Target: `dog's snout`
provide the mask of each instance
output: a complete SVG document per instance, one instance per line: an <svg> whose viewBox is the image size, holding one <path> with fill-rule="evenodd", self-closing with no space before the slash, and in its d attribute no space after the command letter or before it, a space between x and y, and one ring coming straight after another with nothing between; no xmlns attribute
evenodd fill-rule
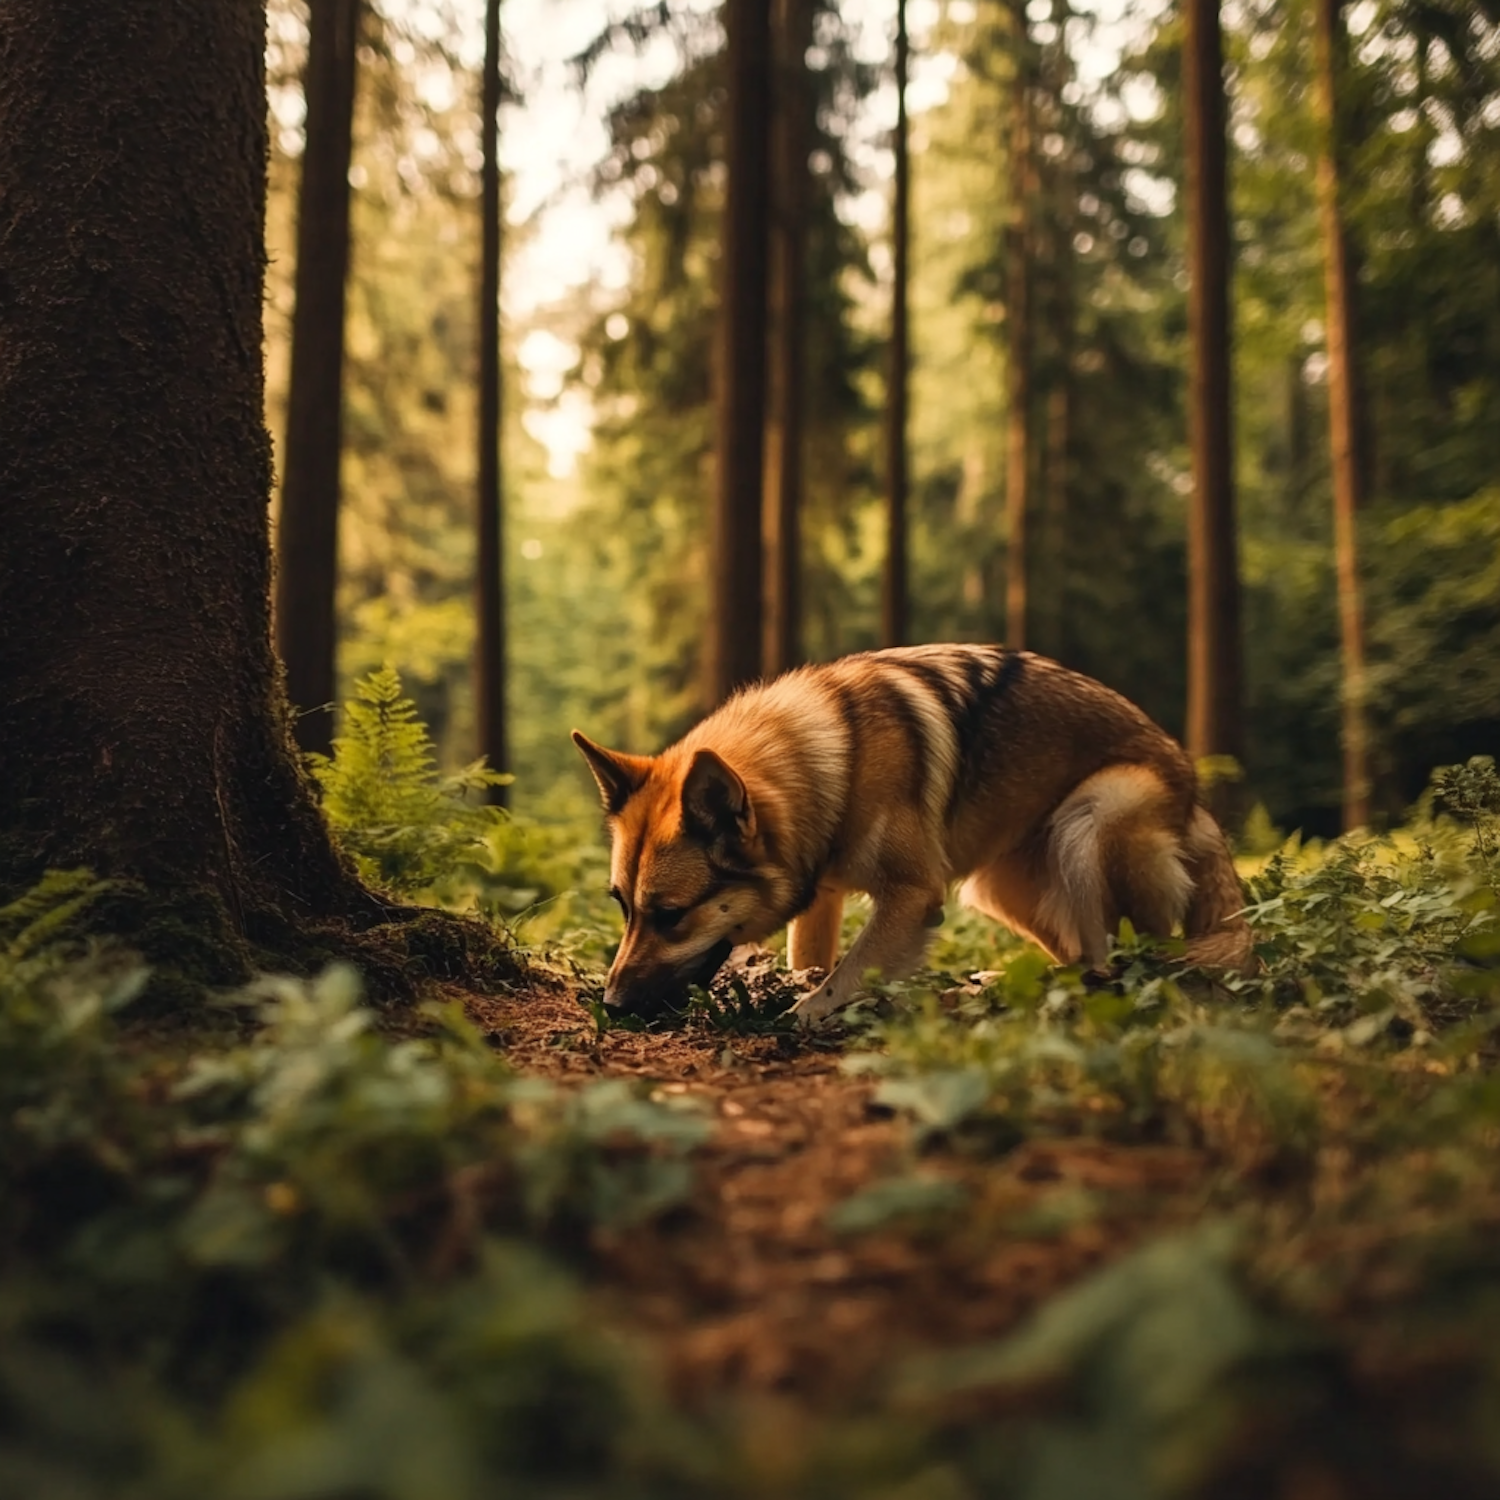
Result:
<svg viewBox="0 0 1500 1500"><path fill-rule="evenodd" d="M604 1005L622 1014L655 1015L665 1009L680 1010L687 1004L690 985L708 986L732 951L733 944L726 939L716 943L695 961L683 967L655 967L648 970L635 970L628 966L611 973L605 990Z"/></svg>

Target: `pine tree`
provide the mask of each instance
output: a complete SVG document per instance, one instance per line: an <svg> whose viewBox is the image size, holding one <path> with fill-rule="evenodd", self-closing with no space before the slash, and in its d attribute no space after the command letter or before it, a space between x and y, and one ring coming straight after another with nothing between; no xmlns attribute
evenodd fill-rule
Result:
<svg viewBox="0 0 1500 1500"><path fill-rule="evenodd" d="M812 103L806 56L812 40L812 0L777 0L775 15L776 68L774 189L773 310L765 531L766 611L763 669L767 677L789 669L801 660L801 517L804 487L804 406L806 395L806 324L808 156Z"/></svg>
<svg viewBox="0 0 1500 1500"><path fill-rule="evenodd" d="M1012 10L1013 68L1009 149L1010 207L1006 284L1007 382L1006 497L1007 532L1006 583L1006 643L1019 650L1027 645L1028 588L1028 536L1033 442L1032 433L1032 210L1034 159L1031 45L1025 0L1015 0Z"/></svg>
<svg viewBox="0 0 1500 1500"><path fill-rule="evenodd" d="M500 0L486 0L481 116L481 258L478 318L479 362L479 399L478 408L475 709L480 753L495 771L504 771L508 761L508 743L503 496L501 449L502 413L499 312L502 214L498 152L498 117L500 105ZM505 803L505 783L495 783L488 794L498 805Z"/></svg>
<svg viewBox="0 0 1500 1500"><path fill-rule="evenodd" d="M336 856L294 756L270 640L269 442L264 423L262 296L266 175L265 10L259 0L190 7L166 0L111 7L88 0L30 0L8 6L0 65L1 262L10 294L0 298L0 587L7 615L0 641L0 825L0 901L34 882L45 867L88 866L117 884L118 899L169 902L219 939L202 950L221 969L246 962L245 938L270 951L293 949L299 921L379 918L381 911ZM108 274L102 270L89 246L108 246Z"/></svg>
<svg viewBox="0 0 1500 1500"><path fill-rule="evenodd" d="M717 484L713 549L709 683L710 702L717 703L760 675L763 640L762 527L767 346L766 335L770 212L768 130L772 100L770 0L725 0L728 65L727 184L723 231L718 394Z"/></svg>
<svg viewBox="0 0 1500 1500"><path fill-rule="evenodd" d="M892 210L892 299L885 423L885 463L887 548L883 586L882 642L889 647L906 643L909 631L908 528L908 466L907 443L909 385L908 318L910 242L910 163L907 94L909 47L906 0L897 0L896 35L894 66L897 101L897 119L893 141L894 163L894 190Z"/></svg>
<svg viewBox="0 0 1500 1500"><path fill-rule="evenodd" d="M342 435L345 296L349 259L349 186L361 0L310 0L308 53L304 84L306 123L297 230L296 297L276 568L276 638L287 673L287 691L299 711L297 735L305 749L326 751L332 736L335 689L337 546Z"/></svg>
<svg viewBox="0 0 1500 1500"><path fill-rule="evenodd" d="M1325 270L1330 440L1334 503L1336 571L1342 661L1341 704L1343 767L1343 823L1346 831L1368 824L1370 813L1370 777L1366 699L1365 634L1359 570L1357 527L1364 486L1360 447L1358 360L1351 265L1342 199L1337 78L1343 31L1340 0L1316 0L1316 95L1321 134L1318 168L1318 189Z"/></svg>
<svg viewBox="0 0 1500 1500"><path fill-rule="evenodd" d="M1236 523L1232 465L1230 277L1226 147L1226 116L1219 0L1185 0L1184 83L1186 130L1193 486L1189 515L1189 659L1187 749L1196 758L1215 756L1243 757L1243 695Z"/></svg>

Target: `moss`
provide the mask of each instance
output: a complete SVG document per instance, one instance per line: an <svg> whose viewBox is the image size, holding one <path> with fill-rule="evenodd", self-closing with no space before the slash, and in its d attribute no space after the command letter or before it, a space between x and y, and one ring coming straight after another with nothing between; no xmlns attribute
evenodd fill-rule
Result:
<svg viewBox="0 0 1500 1500"><path fill-rule="evenodd" d="M480 920L431 909L417 909L401 920L375 926L360 936L361 947L374 959L394 965L413 986L428 980L461 981L480 991L508 987L529 977L525 960L505 936Z"/></svg>
<svg viewBox="0 0 1500 1500"><path fill-rule="evenodd" d="M218 893L203 889L154 891L134 881L108 881L69 925L76 940L109 938L139 953L152 969L147 987L132 1012L146 1021L201 1013L206 994L240 987L259 971L311 975L340 960L360 969L370 998L388 1005L408 1005L432 981L460 982L479 993L508 988L531 977L526 960L504 934L477 919L428 908L372 902L369 912L381 920L363 924L327 919L295 922L283 911L261 908L245 912L246 931L242 934ZM13 891L0 889L0 903L30 888L18 883Z"/></svg>

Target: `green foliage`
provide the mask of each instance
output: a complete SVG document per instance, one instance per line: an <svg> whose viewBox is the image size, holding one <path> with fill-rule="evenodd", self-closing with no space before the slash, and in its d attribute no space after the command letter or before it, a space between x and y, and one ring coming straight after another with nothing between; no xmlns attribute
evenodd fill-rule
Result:
<svg viewBox="0 0 1500 1500"><path fill-rule="evenodd" d="M550 1243L579 1246L597 1226L637 1223L678 1201L689 1183L685 1157L707 1128L699 1116L646 1100L618 1081L573 1091L515 1079L455 1010L429 1011L425 1035L392 1042L375 1031L352 972L335 967L313 982L268 977L227 1003L257 1025L242 1042L194 1048L143 1045L122 1028L145 973L127 954L83 947L68 935L97 883L60 875L0 915L0 1490L34 1496L155 1494L479 1496L499 1474L531 1494L618 1494L621 1475L672 1467L663 1420L623 1351L597 1335Z"/></svg>
<svg viewBox="0 0 1500 1500"><path fill-rule="evenodd" d="M1226 1409L1234 1377L1276 1347L1276 1331L1252 1308L1232 1272L1238 1236L1233 1225L1221 1221L1154 1242L1048 1302L1022 1330L1006 1341L912 1364L903 1375L907 1399L926 1400L979 1391L1018 1393L1067 1383L1081 1395L1074 1411L1042 1425L1024 1452L1017 1491L1029 1500L1066 1500L1075 1496L1121 1497L1190 1493L1212 1478L1231 1428Z"/></svg>
<svg viewBox="0 0 1500 1500"><path fill-rule="evenodd" d="M834 1214L840 1228L891 1230L906 1214L920 1233L930 1206L947 1236L1035 1240L1087 1232L1107 1214L1128 1225L1149 1195L1138 1180L1092 1190L1064 1184L1020 1215L985 1201L995 1189L992 1161L1028 1144L1067 1153L1092 1137L1121 1165L1170 1146L1205 1165L1191 1212L1210 1215L1196 1230L1159 1236L1044 1304L1013 1336L915 1360L897 1379L903 1400L942 1413L971 1400L994 1413L995 1492L1061 1500L1073 1495L1163 1496L1237 1492L1227 1475L1278 1475L1299 1443L1320 1448L1331 1473L1374 1476L1439 1430L1459 1466L1493 1484L1495 1455L1478 1434L1494 1414L1489 1396L1469 1415L1431 1407L1398 1413L1369 1454L1355 1458L1332 1436L1363 1361L1440 1343L1477 1392L1495 1377L1491 1227L1500 1208L1494 1037L1500 1029L1500 905L1492 882L1498 780L1484 757L1437 772L1419 821L1387 838L1351 837L1321 849L1290 841L1251 880L1250 915L1263 968L1255 977L1208 975L1181 967L1181 944L1147 945L1122 926L1108 983L1054 966L1030 948L971 978L932 973L899 989L902 1008L864 1023L845 1069L878 1078L874 1102L911 1120L910 1154ZM991 949L969 948L958 969L994 961ZM1247 1434L1268 1456L1247 1464Z"/></svg>
<svg viewBox="0 0 1500 1500"><path fill-rule="evenodd" d="M432 741L396 671L388 664L356 684L356 698L345 704L342 733L334 738L333 757L311 756L326 814L366 880L397 893L411 894L436 884L461 860L472 863L504 811L466 798L513 779L487 768L482 759L451 775L438 775Z"/></svg>

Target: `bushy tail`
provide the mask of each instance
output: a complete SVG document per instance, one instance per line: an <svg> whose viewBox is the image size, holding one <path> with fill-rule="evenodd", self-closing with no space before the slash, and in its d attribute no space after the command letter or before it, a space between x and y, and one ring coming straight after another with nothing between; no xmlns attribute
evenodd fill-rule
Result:
<svg viewBox="0 0 1500 1500"><path fill-rule="evenodd" d="M1253 974L1259 967L1253 951L1253 935L1244 917L1238 914L1246 904L1243 890L1222 830L1210 813L1200 807L1195 810L1186 841L1188 868L1194 887L1184 922L1189 961Z"/></svg>

